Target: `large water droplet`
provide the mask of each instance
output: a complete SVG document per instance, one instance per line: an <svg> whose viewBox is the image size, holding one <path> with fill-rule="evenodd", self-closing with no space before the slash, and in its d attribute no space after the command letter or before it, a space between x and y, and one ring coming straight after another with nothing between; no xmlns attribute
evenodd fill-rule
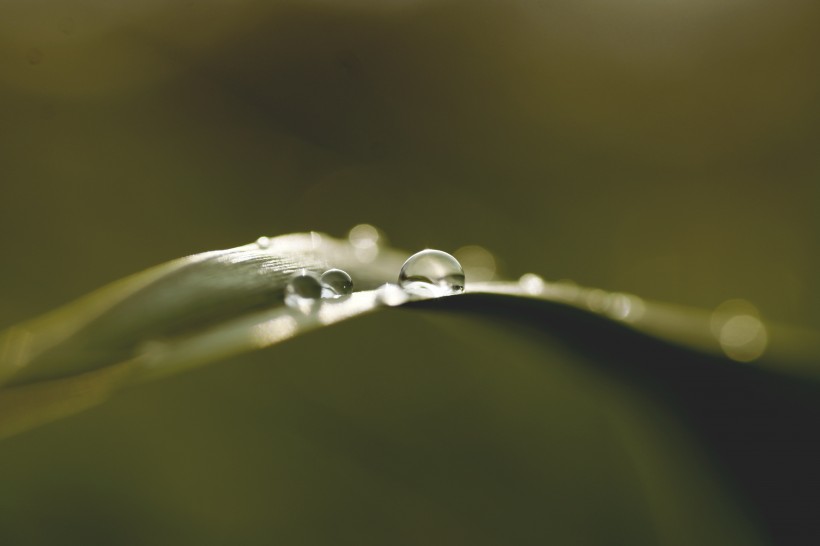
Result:
<svg viewBox="0 0 820 546"><path fill-rule="evenodd" d="M434 297L445 296L460 293L464 290L465 276L461 265L457 259L449 254L438 250L426 249L411 256L402 266L399 277L399 285L410 294L427 297Z"/></svg>
<svg viewBox="0 0 820 546"><path fill-rule="evenodd" d="M322 294L322 286L319 278L312 272L305 270L301 270L292 276L285 288L285 302L288 306L299 309L303 311L309 309Z"/></svg>
<svg viewBox="0 0 820 546"><path fill-rule="evenodd" d="M326 271L322 274L320 280L322 287L322 293L323 297L336 297L346 295L351 293L353 288L353 282L351 276L344 270L334 268Z"/></svg>

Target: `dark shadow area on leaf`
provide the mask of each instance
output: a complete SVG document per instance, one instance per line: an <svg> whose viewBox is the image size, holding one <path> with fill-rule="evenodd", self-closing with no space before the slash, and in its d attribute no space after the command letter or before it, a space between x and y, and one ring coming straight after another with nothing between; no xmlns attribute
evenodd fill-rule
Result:
<svg viewBox="0 0 820 546"><path fill-rule="evenodd" d="M412 303L410 307L447 312L467 312L488 315L501 327L518 331L549 333L548 343L558 338L574 351L592 357L585 361L595 363L597 371L639 387L683 419L717 462L722 473L736 489L740 500L755 518L764 521L775 544L815 544L820 532L820 520L816 517L820 479L820 385L734 361L693 351L643 334L625 325L569 306L549 302L482 294L468 294L460 297Z"/></svg>

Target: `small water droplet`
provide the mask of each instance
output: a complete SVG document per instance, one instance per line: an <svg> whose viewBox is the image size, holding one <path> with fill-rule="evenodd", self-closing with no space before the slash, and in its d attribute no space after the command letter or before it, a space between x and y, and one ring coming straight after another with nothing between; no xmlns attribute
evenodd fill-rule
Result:
<svg viewBox="0 0 820 546"><path fill-rule="evenodd" d="M609 306L607 312L612 318L623 320L630 316L633 308L632 298L626 294L618 293L610 294Z"/></svg>
<svg viewBox="0 0 820 546"><path fill-rule="evenodd" d="M761 319L759 311L754 305L747 301L739 299L725 301L713 312L711 320L711 327L714 334L726 355L731 359L742 362L751 362L761 357L764 353L768 344L768 334L767 329Z"/></svg>
<svg viewBox="0 0 820 546"><path fill-rule="evenodd" d="M533 273L525 273L519 280L519 284L524 292L531 295L539 295L543 293L545 288L545 280L540 276Z"/></svg>
<svg viewBox="0 0 820 546"><path fill-rule="evenodd" d="M377 295L378 299L382 304L393 307L405 303L409 298L408 293L396 284L386 283L379 288Z"/></svg>
<svg viewBox="0 0 820 546"><path fill-rule="evenodd" d="M322 274L320 280L322 287L322 293L323 297L336 297L346 295L351 293L353 288L353 282L351 276L344 270L334 268L326 271Z"/></svg>
<svg viewBox="0 0 820 546"><path fill-rule="evenodd" d="M379 244L380 234L379 229L369 224L359 224L352 228L349 233L349 241L351 245L357 248L365 248L377 245Z"/></svg>
<svg viewBox="0 0 820 546"><path fill-rule="evenodd" d="M419 252L410 257L402 266L399 277L399 285L410 294L425 297L437 297L451 295L463 292L465 283L465 276L461 265L456 258L449 254L438 250L428 249Z"/></svg>
<svg viewBox="0 0 820 546"><path fill-rule="evenodd" d="M759 358L765 351L768 341L767 331L760 319L754 316L741 314L730 318L723 326L718 340L726 355L734 360L742 362L750 362Z"/></svg>
<svg viewBox="0 0 820 546"><path fill-rule="evenodd" d="M350 245L353 246L355 255L361 262L366 263L372 262L378 255L380 249L380 245L384 244L384 235L375 227L369 224L360 224L355 226L350 230L348 238Z"/></svg>
<svg viewBox="0 0 820 546"><path fill-rule="evenodd" d="M310 309L317 299L321 298L322 292L322 286L318 277L312 272L305 270L301 270L292 276L285 288L285 303L290 307L306 311Z"/></svg>
<svg viewBox="0 0 820 546"><path fill-rule="evenodd" d="M270 247L271 243L271 239L269 237L265 236L260 236L256 241L257 246L262 249L266 249Z"/></svg>

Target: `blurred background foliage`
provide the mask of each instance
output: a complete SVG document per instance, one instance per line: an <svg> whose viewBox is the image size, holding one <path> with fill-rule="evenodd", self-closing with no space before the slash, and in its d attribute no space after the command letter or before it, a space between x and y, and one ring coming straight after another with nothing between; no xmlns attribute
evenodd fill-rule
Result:
<svg viewBox="0 0 820 546"><path fill-rule="evenodd" d="M704 308L738 296L754 302L766 318L820 328L820 307L812 281L820 276L820 154L819 3L811 1L412 1L192 1L7 0L0 5L0 241L6 257L0 270L0 327L36 315L120 277L183 254L231 246L270 234L319 229L339 236L363 220L380 226L397 247L453 249L477 243L493 251L510 277L527 272ZM0 478L0 538L6 543L123 543L238 542L435 544L582 543L752 544L767 533L789 538L789 518L759 523L760 507L733 489L742 481L693 440L681 414L632 381L608 378L543 333L498 331L477 319L391 314L390 319L370 318L322 331L268 351L132 391L96 410L4 442ZM758 482L758 500L783 501L797 477L774 496ZM784 430L782 419L769 418L765 431ZM747 476L776 470L747 463Z"/></svg>

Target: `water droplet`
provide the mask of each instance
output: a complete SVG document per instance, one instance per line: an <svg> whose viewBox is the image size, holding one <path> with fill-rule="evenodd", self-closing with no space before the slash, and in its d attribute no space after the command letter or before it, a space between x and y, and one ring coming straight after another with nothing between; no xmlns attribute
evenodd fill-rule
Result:
<svg viewBox="0 0 820 546"><path fill-rule="evenodd" d="M615 293L610 295L609 305L607 311L610 316L615 319L624 320L628 318L633 309L633 305L632 298L625 294L619 293Z"/></svg>
<svg viewBox="0 0 820 546"><path fill-rule="evenodd" d="M760 317L760 313L754 305L744 300L737 299L724 302L713 312L711 320L712 331L726 355L734 360L742 362L750 362L761 357L765 351L768 344L768 332Z"/></svg>
<svg viewBox="0 0 820 546"><path fill-rule="evenodd" d="M379 287L377 295L378 299L382 304L393 307L405 303L409 298L408 294L402 288L395 284L387 283Z"/></svg>
<svg viewBox="0 0 820 546"><path fill-rule="evenodd" d="M317 299L321 298L322 292L322 286L318 277L312 272L305 270L301 270L292 276L285 288L285 303L290 307L306 311L310 309Z"/></svg>
<svg viewBox="0 0 820 546"><path fill-rule="evenodd" d="M765 327L758 317L750 315L736 315L724 323L718 340L725 354L732 359L741 362L750 362L759 358L765 351L768 341L768 335Z"/></svg>
<svg viewBox="0 0 820 546"><path fill-rule="evenodd" d="M271 239L269 237L265 236L260 236L256 241L257 246L262 249L266 249L270 247L271 243Z"/></svg>
<svg viewBox="0 0 820 546"><path fill-rule="evenodd" d="M323 297L336 297L346 295L351 293L353 288L353 282L351 276L344 270L334 268L326 271L322 274L320 280L322 287L322 293Z"/></svg>
<svg viewBox="0 0 820 546"><path fill-rule="evenodd" d="M760 318L760 314L757 308L751 302L741 299L731 299L723 302L714 310L711 317L710 326L712 332L714 336L719 338L724 325L729 320L733 317L739 315L748 315L753 317Z"/></svg>
<svg viewBox="0 0 820 546"><path fill-rule="evenodd" d="M438 250L428 249L419 252L410 257L402 266L399 277L399 285L410 294L419 296L432 297L446 296L463 292L465 283L465 276L461 265L456 258L449 254Z"/></svg>
<svg viewBox="0 0 820 546"><path fill-rule="evenodd" d="M380 249L380 245L384 244L384 235L375 227L369 224L360 224L355 226L350 230L348 238L350 245L353 246L355 255L361 262L366 263L372 262L377 256Z"/></svg>
<svg viewBox="0 0 820 546"><path fill-rule="evenodd" d="M365 248L377 245L379 244L380 234L377 228L369 224L359 224L352 228L349 233L349 241L351 245L357 248Z"/></svg>
<svg viewBox="0 0 820 546"><path fill-rule="evenodd" d="M540 276L533 273L526 273L519 280L519 284L524 292L531 295L539 295L543 293L545 288L545 280Z"/></svg>

